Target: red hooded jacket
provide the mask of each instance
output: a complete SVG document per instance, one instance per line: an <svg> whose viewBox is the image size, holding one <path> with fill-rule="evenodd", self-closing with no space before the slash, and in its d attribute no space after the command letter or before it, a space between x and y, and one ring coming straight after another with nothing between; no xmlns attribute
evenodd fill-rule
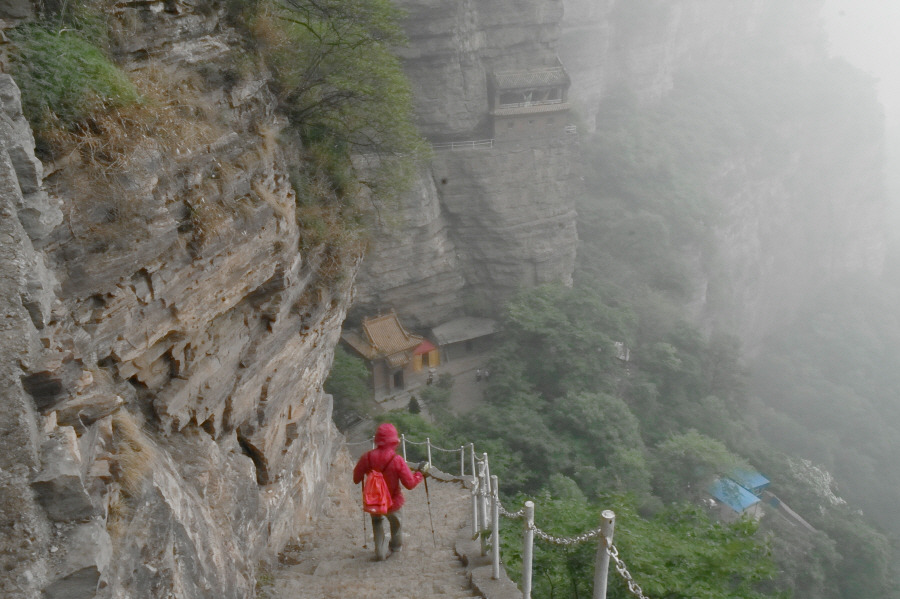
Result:
<svg viewBox="0 0 900 599"><path fill-rule="evenodd" d="M376 448L365 453L358 461L353 472L353 480L355 484L362 482L365 475L369 470L377 470L382 472L393 502L390 512L398 511L405 502L400 486L400 482L408 489L412 489L424 479L423 474L419 472L412 472L403 458L396 453L396 448L400 441L396 428L391 423L383 423L378 428L375 435Z"/></svg>

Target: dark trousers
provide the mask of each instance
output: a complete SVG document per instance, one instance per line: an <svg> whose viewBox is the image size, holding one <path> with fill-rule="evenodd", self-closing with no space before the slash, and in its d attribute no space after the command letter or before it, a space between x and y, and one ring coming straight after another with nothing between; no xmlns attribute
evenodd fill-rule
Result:
<svg viewBox="0 0 900 599"><path fill-rule="evenodd" d="M400 549L402 545L402 521L401 510L397 510L384 516L371 515L376 555L376 558L380 560L386 559L389 550L396 551ZM388 521L390 526L390 531L391 537L388 544L384 531L384 521L385 517Z"/></svg>

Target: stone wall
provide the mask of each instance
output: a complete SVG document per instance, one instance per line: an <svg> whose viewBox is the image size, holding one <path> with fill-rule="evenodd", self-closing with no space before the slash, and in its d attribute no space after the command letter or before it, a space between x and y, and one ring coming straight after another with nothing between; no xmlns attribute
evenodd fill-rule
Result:
<svg viewBox="0 0 900 599"><path fill-rule="evenodd" d="M346 255L340 268L322 247L303 251L285 152L276 140L281 126L262 71L223 81L237 38L216 7L151 2L118 6L115 16L116 51L134 78L160 78L177 90L190 110L175 115L167 130L127 146L123 166L87 154L84 146L45 165L35 158L33 138L19 106L17 88L9 75L0 76L0 307L0 376L3 382L0 463L0 529L4 575L0 579L3 597L252 597L258 563L274 556L294 533L313 522L324 498L326 477L343 443L331 420L331 399L322 390L349 301L358 258ZM182 127L197 134L170 139Z"/></svg>

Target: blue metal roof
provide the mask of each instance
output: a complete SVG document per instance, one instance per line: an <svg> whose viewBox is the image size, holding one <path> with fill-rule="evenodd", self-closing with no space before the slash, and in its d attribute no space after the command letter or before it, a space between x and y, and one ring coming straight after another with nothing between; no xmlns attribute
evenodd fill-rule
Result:
<svg viewBox="0 0 900 599"><path fill-rule="evenodd" d="M730 478L748 490L754 492L758 492L767 487L771 483L767 478L757 471L744 469L735 469L728 474Z"/></svg>
<svg viewBox="0 0 900 599"><path fill-rule="evenodd" d="M714 498L728 506L736 512L741 513L753 505L760 502L759 498L733 480L726 478L718 478L710 485L709 492Z"/></svg>

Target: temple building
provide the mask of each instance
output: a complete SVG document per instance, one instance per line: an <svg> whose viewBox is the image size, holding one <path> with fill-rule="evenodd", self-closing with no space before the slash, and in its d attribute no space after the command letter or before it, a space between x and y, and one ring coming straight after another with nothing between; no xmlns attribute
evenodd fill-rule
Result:
<svg viewBox="0 0 900 599"><path fill-rule="evenodd" d="M493 72L489 82L490 111L493 125L493 138L497 141L514 141L559 136L567 131L570 106L568 102L569 77L564 67L559 63L556 67L509 71Z"/></svg>
<svg viewBox="0 0 900 599"><path fill-rule="evenodd" d="M412 374L427 368L437 366L440 362L439 350L424 337L409 333L401 324L395 311L386 314L363 319L361 331L348 330L342 334L342 341L366 361L372 376L373 388L377 397L404 389Z"/></svg>

